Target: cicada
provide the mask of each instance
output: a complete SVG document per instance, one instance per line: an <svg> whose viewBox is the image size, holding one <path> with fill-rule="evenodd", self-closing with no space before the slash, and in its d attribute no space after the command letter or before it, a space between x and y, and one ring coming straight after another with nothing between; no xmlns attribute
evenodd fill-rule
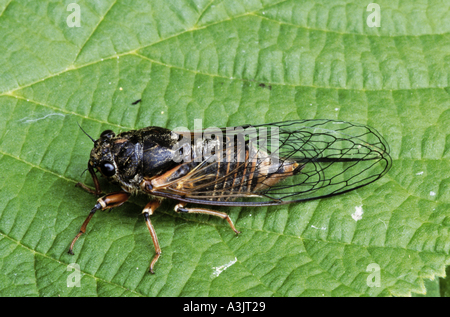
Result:
<svg viewBox="0 0 450 317"><path fill-rule="evenodd" d="M162 253L155 230L149 218L160 205L162 198L177 200L174 210L178 213L195 213L215 216L225 219L235 233L239 234L228 214L207 208L187 207L187 204L218 206L273 206L329 197L348 192L372 183L387 173L392 164L388 144L376 130L365 125L333 120L295 120L268 124L226 128L213 128L197 131L174 131L159 127L150 127L115 134L112 130L105 130L96 141L90 137L94 143L87 168L92 177L95 190L80 183L76 184L91 193L101 196L102 192L96 173L119 185L121 190L100 197L71 244L69 253L73 254L74 244L83 233L95 212L120 206L134 194L142 193L151 197L142 212L155 248L155 255L150 263L149 271L154 274L154 266Z"/></svg>

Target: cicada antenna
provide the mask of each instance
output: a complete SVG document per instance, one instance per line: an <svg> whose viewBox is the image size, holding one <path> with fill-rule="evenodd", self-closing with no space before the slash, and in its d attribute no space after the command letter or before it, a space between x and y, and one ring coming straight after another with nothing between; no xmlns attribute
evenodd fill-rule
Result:
<svg viewBox="0 0 450 317"><path fill-rule="evenodd" d="M86 133L77 121L77 124L79 127L83 132L85 134L92 140L92 142L96 143L95 142L95 141L87 132Z"/></svg>

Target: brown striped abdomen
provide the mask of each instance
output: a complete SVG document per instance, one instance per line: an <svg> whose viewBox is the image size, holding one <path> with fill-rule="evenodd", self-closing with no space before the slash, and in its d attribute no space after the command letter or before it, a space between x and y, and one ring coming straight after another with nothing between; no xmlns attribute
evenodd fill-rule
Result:
<svg viewBox="0 0 450 317"><path fill-rule="evenodd" d="M239 197L258 196L264 193L265 189L269 188L287 177L292 175L299 165L294 161L281 159L277 162L269 157L265 152L250 151L247 145L245 147L245 157L243 162L239 162L238 158L243 158L239 152L235 153L229 153L223 152L223 155L215 156L216 160L209 159L200 163L196 162L188 162L176 167L162 176L152 180L152 186L160 189L169 188L186 197L216 201L230 201Z"/></svg>

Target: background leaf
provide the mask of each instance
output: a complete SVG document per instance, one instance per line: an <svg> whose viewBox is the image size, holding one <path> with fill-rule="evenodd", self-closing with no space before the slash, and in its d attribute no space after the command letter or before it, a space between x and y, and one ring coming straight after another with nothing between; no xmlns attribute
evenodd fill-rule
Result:
<svg viewBox="0 0 450 317"><path fill-rule="evenodd" d="M381 27L367 27L367 1L219 0L77 1L81 10L81 27L69 27L67 6L71 1L51 1L1 0L0 13L0 296L403 296L426 292L424 280L445 276L445 267L449 264L450 145L450 25L449 4L441 1L377 1L381 9ZM67 254L69 244L95 202L95 197L73 186L79 181L94 185L87 172L82 176L93 143L77 127L77 122L94 138L107 128L117 132L151 126L193 128L194 119L203 119L203 127L242 125L311 118L330 118L374 126L389 142L394 163L390 173L375 184L341 196L293 205L265 208L216 208L228 212L242 234L236 237L225 222L202 215L180 215L173 213L174 202L166 201L152 217L163 251L153 276L146 271L155 251L140 213L148 198L141 196L110 212L98 212L75 248L75 257ZM448 279L428 283L432 296L449 296ZM368 287L369 264L380 266L380 287ZM75 262L81 269L81 287L66 287ZM364 212L361 220L355 221L351 215L360 207ZM115 186L102 183L104 190L114 190Z"/></svg>

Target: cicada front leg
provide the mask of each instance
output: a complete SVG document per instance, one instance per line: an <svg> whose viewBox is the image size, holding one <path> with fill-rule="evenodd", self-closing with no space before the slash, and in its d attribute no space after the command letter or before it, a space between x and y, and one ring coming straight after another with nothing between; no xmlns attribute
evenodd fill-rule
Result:
<svg viewBox="0 0 450 317"><path fill-rule="evenodd" d="M78 187L82 188L82 189L91 194L98 196L102 194L101 189L100 191L94 190L90 188L84 184L80 182L79 182L74 186Z"/></svg>
<svg viewBox="0 0 450 317"><path fill-rule="evenodd" d="M75 243L82 234L86 232L86 228L91 219L97 210L106 210L111 208L120 206L128 200L131 194L123 191L121 192L115 192L104 196L98 199L96 204L90 212L88 216L82 225L79 232L75 237L72 242L69 249L68 253L73 255L73 248Z"/></svg>
<svg viewBox="0 0 450 317"><path fill-rule="evenodd" d="M102 193L99 182L95 173L94 169L90 163L88 163L88 168L89 172L91 175L95 186L95 190L93 190L84 184L80 182L79 182L74 186L79 187L90 193L98 196L102 194Z"/></svg>

